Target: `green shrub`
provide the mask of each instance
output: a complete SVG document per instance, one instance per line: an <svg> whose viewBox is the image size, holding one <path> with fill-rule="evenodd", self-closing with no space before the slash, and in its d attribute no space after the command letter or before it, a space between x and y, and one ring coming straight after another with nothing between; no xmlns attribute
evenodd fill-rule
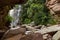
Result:
<svg viewBox="0 0 60 40"><path fill-rule="evenodd" d="M49 10L45 5L45 1L47 0L27 0L29 1L25 4L23 6L22 18L22 22L25 23L29 23L33 21L34 21L36 25L43 24L41 25L54 24L57 22L53 20L55 19L53 19L51 14L50 14ZM30 20L31 20L31 21L30 22Z"/></svg>

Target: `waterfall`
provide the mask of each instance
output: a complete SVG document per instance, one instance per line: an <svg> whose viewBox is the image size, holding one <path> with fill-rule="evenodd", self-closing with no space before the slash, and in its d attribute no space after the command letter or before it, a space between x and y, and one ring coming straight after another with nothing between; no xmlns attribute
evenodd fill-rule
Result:
<svg viewBox="0 0 60 40"><path fill-rule="evenodd" d="M19 22L19 18L21 14L20 11L21 13L21 5L16 5L18 6L13 7L13 9L9 10L9 14L12 18L12 20L10 24L11 24L10 27L13 28L17 27L17 25Z"/></svg>

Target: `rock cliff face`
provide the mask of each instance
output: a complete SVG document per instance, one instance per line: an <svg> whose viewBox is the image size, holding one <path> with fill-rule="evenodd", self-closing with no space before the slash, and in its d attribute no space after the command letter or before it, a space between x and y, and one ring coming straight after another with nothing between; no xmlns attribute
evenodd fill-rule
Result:
<svg viewBox="0 0 60 40"><path fill-rule="evenodd" d="M46 1L46 5L50 10L51 11L52 11L58 15L59 17L60 15L60 0L48 0Z"/></svg>
<svg viewBox="0 0 60 40"><path fill-rule="evenodd" d="M5 18L6 14L7 15L9 8L8 6L3 6L5 7L1 7L0 10L0 29L7 29L5 26L6 21Z"/></svg>
<svg viewBox="0 0 60 40"><path fill-rule="evenodd" d="M59 23L60 23L59 19L60 21L60 0L46 0L46 5L49 9L51 13L51 15L52 13L57 20L58 18Z"/></svg>

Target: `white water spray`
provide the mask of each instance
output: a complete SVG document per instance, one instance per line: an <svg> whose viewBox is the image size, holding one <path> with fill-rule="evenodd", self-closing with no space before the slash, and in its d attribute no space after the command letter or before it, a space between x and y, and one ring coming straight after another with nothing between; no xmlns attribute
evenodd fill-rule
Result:
<svg viewBox="0 0 60 40"><path fill-rule="evenodd" d="M19 19L21 12L20 14L21 10L21 5L17 5L17 7L15 7L9 11L9 14L12 18L12 20L10 24L12 25L10 27L12 28L17 27L18 22L19 24Z"/></svg>

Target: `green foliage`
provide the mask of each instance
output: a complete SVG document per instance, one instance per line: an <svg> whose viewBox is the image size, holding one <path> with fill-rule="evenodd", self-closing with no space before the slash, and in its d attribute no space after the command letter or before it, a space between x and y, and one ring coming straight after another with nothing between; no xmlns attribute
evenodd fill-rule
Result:
<svg viewBox="0 0 60 40"><path fill-rule="evenodd" d="M31 22L31 20L27 18L24 20L24 24L25 23L27 24Z"/></svg>
<svg viewBox="0 0 60 40"><path fill-rule="evenodd" d="M45 1L47 0L27 0L29 1L25 4L23 6L22 18L23 20L22 19L23 23L31 23L29 22L34 21L36 25L40 24L44 25L51 24L55 24L56 23L52 17L52 16L49 11L45 5Z"/></svg>
<svg viewBox="0 0 60 40"><path fill-rule="evenodd" d="M7 15L5 18L5 20L11 22L13 19L11 16Z"/></svg>

